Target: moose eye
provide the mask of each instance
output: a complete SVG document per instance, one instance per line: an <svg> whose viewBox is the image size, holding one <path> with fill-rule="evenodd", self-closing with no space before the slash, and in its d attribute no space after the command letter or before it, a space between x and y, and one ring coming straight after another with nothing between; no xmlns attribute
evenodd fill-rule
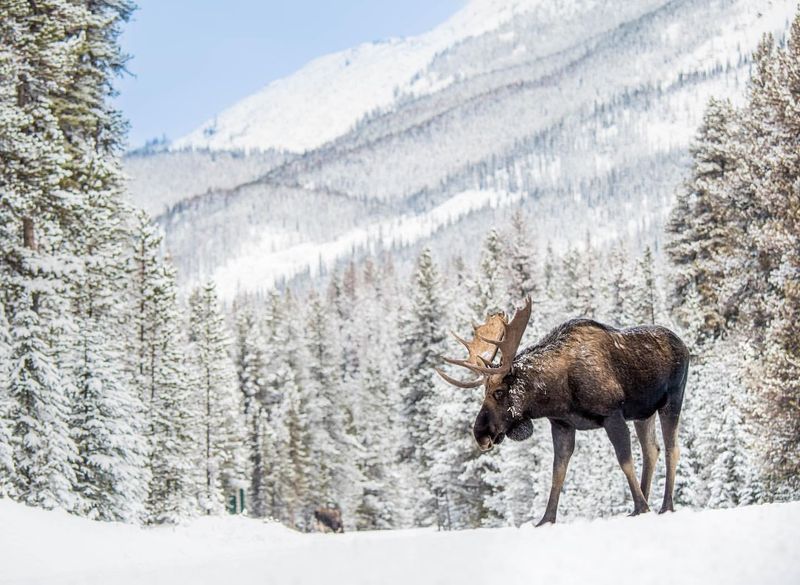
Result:
<svg viewBox="0 0 800 585"><path fill-rule="evenodd" d="M493 395L494 400L499 401L501 401L505 399L507 394L507 390L504 388L501 388L494 390Z"/></svg>

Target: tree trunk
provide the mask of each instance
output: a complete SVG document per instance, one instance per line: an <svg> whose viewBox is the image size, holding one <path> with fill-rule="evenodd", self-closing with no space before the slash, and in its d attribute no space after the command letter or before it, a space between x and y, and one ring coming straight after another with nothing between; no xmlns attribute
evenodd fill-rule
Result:
<svg viewBox="0 0 800 585"><path fill-rule="evenodd" d="M23 243L24 247L34 251L38 250L35 238L34 227L34 223L32 218L28 217L23 217Z"/></svg>

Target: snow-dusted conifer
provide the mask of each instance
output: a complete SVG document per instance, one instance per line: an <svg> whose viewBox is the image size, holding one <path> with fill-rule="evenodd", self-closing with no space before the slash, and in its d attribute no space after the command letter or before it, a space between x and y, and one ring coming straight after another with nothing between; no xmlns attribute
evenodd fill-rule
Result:
<svg viewBox="0 0 800 585"><path fill-rule="evenodd" d="M0 299L0 498L12 494L15 477L14 472L12 440L11 399L8 386L10 371L10 334L9 325L6 319L2 299Z"/></svg>
<svg viewBox="0 0 800 585"><path fill-rule="evenodd" d="M192 384L200 405L198 427L201 444L201 457L204 476L201 505L207 514L223 513L227 496L244 485L243 423L241 419L240 397L237 387L235 369L229 353L229 340L213 282L209 282L193 292L189 300L190 310L189 341Z"/></svg>
<svg viewBox="0 0 800 585"><path fill-rule="evenodd" d="M28 504L49 508L59 507L73 510L76 501L72 489L75 482L74 466L78 453L68 429L69 398L65 393L61 375L53 363L50 349L46 343L46 331L30 293L24 290L16 298L14 317L12 321L11 358L11 370L8 388L12 402L11 415L14 425L12 440L15 472L15 496Z"/></svg>
<svg viewBox="0 0 800 585"><path fill-rule="evenodd" d="M161 239L143 211L138 216L134 232L134 252L131 265L133 318L134 333L129 351L133 383L139 389L148 442L149 485L145 513L146 521L154 523L176 522L197 512L198 476L196 469L198 460L196 428L197 420L197 402L190 388L186 369L185 338L182 333L178 305L174 270L161 259Z"/></svg>
<svg viewBox="0 0 800 585"><path fill-rule="evenodd" d="M434 379L433 367L440 364L440 356L444 349L444 310L439 272L433 261L430 251L426 249L419 255L412 279L410 294L411 305L401 324L401 333L399 353L401 357L400 390L403 397L402 417L405 430L401 456L411 474L409 478L415 485L404 486L408 490L414 490L414 505L416 524L429 525L436 521L435 505L430 478L430 471L436 438L435 415L436 394L444 386Z"/></svg>
<svg viewBox="0 0 800 585"><path fill-rule="evenodd" d="M652 252L648 245L637 263L633 278L631 294L632 316L636 325L655 324L658 307L658 302L654 272L654 265Z"/></svg>
<svg viewBox="0 0 800 585"><path fill-rule="evenodd" d="M247 507L249 514L256 517L265 517L269 515L269 498L266 488L266 468L267 464L265 460L267 415L265 411L265 403L268 399L266 379L267 373L266 343L253 305L246 299L243 304L237 307L236 324L236 346L235 357L239 388L242 400L243 418L245 429L245 446L247 454L247 475L250 482Z"/></svg>

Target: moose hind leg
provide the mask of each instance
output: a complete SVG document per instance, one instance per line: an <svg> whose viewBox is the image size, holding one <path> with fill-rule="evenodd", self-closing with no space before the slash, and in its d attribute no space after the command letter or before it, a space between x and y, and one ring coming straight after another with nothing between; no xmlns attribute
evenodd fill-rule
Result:
<svg viewBox="0 0 800 585"><path fill-rule="evenodd" d="M615 451L620 466L627 479L634 502L633 516L649 511L649 507L637 480L634 467L631 449L630 432L620 411L619 413L606 418L603 425Z"/></svg>
<svg viewBox="0 0 800 585"><path fill-rule="evenodd" d="M640 485L644 499L648 501L652 484L652 479L660 450L655 434L655 425L656 413L647 419L634 422L635 429L642 449L643 459L643 466Z"/></svg>
<svg viewBox="0 0 800 585"><path fill-rule="evenodd" d="M674 511L673 499L676 471L679 458L679 448L677 442L677 436L680 414L669 411L659 411L659 415L664 443L666 464L666 476L664 497L660 513L662 513Z"/></svg>
<svg viewBox="0 0 800 585"><path fill-rule="evenodd" d="M555 523L559 499L565 478L569 461L574 450L576 428L551 421L551 428L554 450L554 459L551 489L547 506L544 515L537 526L541 526L550 523Z"/></svg>

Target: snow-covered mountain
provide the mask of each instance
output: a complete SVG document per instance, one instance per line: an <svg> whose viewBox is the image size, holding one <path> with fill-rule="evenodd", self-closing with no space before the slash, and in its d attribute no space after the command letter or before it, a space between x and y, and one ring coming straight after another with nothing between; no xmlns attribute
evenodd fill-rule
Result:
<svg viewBox="0 0 800 585"><path fill-rule="evenodd" d="M294 277L323 273L339 261L368 252L390 251L401 259L428 244L446 255L471 250L492 224L504 221L511 208L521 205L531 213L536 243L558 249L625 238L638 243L656 240L686 164L688 145L711 95L742 100L749 77L750 56L764 32L783 37L797 8L796 0L638 0L614 3L601 0L475 0L437 29L419 37L370 45L319 59L285 80L278 81L223 113L175 145L196 149L129 158L133 197L156 211L171 206L158 217L185 283L214 276L227 297L239 290L260 290ZM219 164L202 181L197 170L225 149L264 151ZM192 165L192 181L175 181L184 165Z"/></svg>
<svg viewBox="0 0 800 585"><path fill-rule="evenodd" d="M800 531L800 502L697 512L684 510L668 515L579 522L536 529L529 527L439 532L427 529L339 534L302 534L273 523L239 517L206 517L183 526L145 529L120 523L96 522L59 512L34 509L0 498L0 548L3 552L0 582L7 584L187 584L198 585L227 582L243 585L260 583L331 584L470 583L520 583L669 584L788 584L800 581L800 564L795 550Z"/></svg>
<svg viewBox="0 0 800 585"><path fill-rule="evenodd" d="M354 48L318 58L288 77L274 81L260 91L226 109L194 131L174 143L174 148L244 149L280 149L297 152L313 149L347 132L365 115L375 110L388 107L397 100L398 94L413 90L420 93L429 92L444 85L447 81L428 77L423 84L421 74L437 54L467 39L497 28L516 14L552 4L545 0L475 0L442 25L423 35L374 43L366 43Z"/></svg>

